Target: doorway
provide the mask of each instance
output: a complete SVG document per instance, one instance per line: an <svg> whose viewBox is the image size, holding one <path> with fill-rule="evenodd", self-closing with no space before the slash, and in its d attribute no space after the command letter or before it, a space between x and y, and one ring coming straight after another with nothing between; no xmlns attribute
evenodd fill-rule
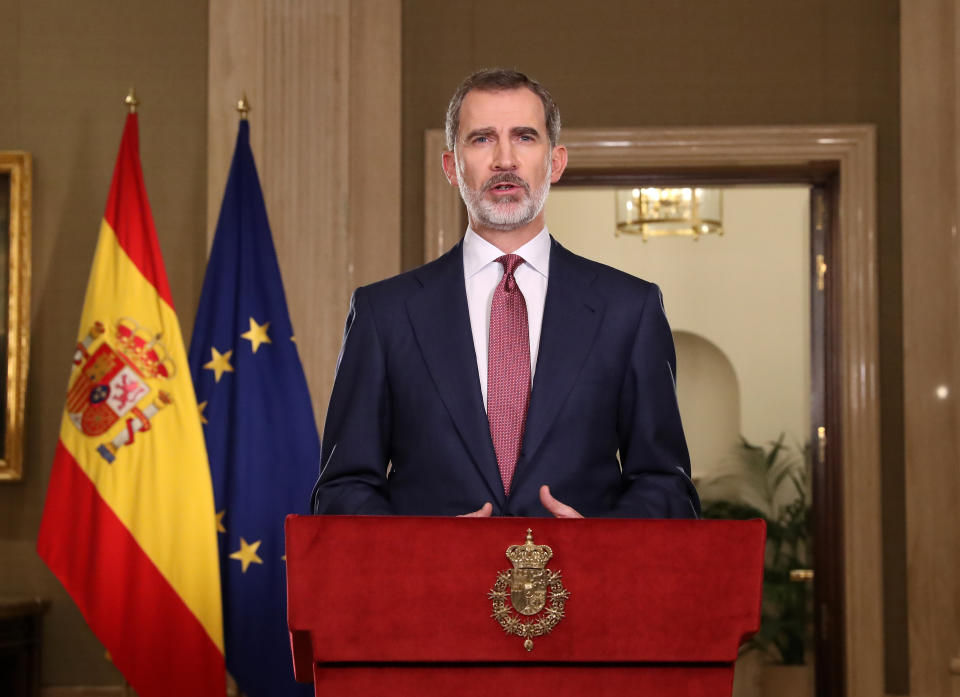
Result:
<svg viewBox="0 0 960 697"><path fill-rule="evenodd" d="M823 313L812 312L824 290L817 282L813 244L818 235L811 222L812 187L806 183L685 188L676 181L668 188L631 189L611 186L556 186L547 201L546 215L551 235L570 251L659 284L676 346L678 399L691 460L692 476L702 499L704 518L763 518L767 523L768 541L761 631L745 647L737 666L733 697L814 697L814 571L812 505L819 493L810 489L816 427L825 423L821 401L814 399L814 384L822 379ZM642 237L640 225L616 224L636 209L667 211L676 220L685 201L710 201L716 218L708 233L690 236L698 227L678 223L652 227L650 238ZM836 545L836 539L820 541L822 545Z"/></svg>
<svg viewBox="0 0 960 697"><path fill-rule="evenodd" d="M817 695L874 695L883 691L879 445L879 398L877 390L877 297L875 231L875 134L872 126L752 127L746 128L566 130L562 139L570 154L570 164L563 181L574 186L661 185L674 183L748 185L791 182L811 186L823 195L812 197L811 226L821 231L820 266L826 269L821 310L824 324L822 390L811 372L811 399L823 405L823 422L810 424L815 429L813 486L820 494L814 506L814 548L823 537L817 561L816 614ZM429 260L451 246L464 230L457 191L449 187L436 168L444 145L441 131L426 132L425 248Z"/></svg>

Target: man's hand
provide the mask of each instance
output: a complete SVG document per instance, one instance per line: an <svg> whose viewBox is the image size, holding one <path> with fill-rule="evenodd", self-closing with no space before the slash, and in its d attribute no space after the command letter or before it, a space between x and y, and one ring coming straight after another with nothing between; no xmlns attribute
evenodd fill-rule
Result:
<svg viewBox="0 0 960 697"><path fill-rule="evenodd" d="M481 508L475 511L466 514L462 514L456 517L490 517L492 513L493 508L491 502L485 502Z"/></svg>
<svg viewBox="0 0 960 697"><path fill-rule="evenodd" d="M542 485L539 491L540 499L543 506L556 518L584 518L581 514L573 508L559 501L552 496L548 485Z"/></svg>

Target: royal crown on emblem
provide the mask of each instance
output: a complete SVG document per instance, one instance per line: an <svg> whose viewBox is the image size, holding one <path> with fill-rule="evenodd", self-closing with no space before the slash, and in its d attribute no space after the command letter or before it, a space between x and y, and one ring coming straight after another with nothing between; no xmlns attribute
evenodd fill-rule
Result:
<svg viewBox="0 0 960 697"><path fill-rule="evenodd" d="M521 569L544 568L553 555L553 551L549 546L543 545L535 545L533 541L532 530L528 528L525 545L513 545L508 548L505 555L510 559L516 569Z"/></svg>
<svg viewBox="0 0 960 697"><path fill-rule="evenodd" d="M170 378L174 371L174 364L170 358L164 345L160 340L161 334L141 326L135 320L128 318L121 318L116 323L114 334L117 343L116 348L132 366L146 378Z"/></svg>

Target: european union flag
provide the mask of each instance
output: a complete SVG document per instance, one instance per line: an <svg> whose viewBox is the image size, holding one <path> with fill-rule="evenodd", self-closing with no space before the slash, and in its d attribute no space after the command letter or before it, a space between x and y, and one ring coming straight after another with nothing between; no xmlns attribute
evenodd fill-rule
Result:
<svg viewBox="0 0 960 697"><path fill-rule="evenodd" d="M243 119L240 126L190 346L189 359L212 472L217 519L223 603L226 664L241 691L252 697L313 694L312 686L294 682L286 621L286 587L283 521L288 513L308 513L308 501L319 463L319 440L307 386L294 338L264 202L249 141L249 123Z"/></svg>

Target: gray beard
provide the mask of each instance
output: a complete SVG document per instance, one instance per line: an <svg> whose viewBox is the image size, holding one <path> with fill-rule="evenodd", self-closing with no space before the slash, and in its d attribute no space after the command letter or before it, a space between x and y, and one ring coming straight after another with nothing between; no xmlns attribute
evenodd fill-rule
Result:
<svg viewBox="0 0 960 697"><path fill-rule="evenodd" d="M543 184L533 192L526 186L520 195L522 205L516 206L517 199L503 200L498 202L486 200L483 196L484 188L477 190L470 188L467 184L458 162L458 174L459 190L471 221L475 221L478 226L500 231L514 230L529 223L541 213L550 189L550 180L552 172L552 164L548 158L546 175Z"/></svg>

